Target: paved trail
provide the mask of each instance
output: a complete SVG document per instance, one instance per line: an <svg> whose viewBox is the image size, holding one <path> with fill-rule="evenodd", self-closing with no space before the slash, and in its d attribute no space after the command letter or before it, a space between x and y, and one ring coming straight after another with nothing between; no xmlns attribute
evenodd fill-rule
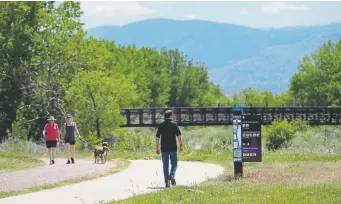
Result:
<svg viewBox="0 0 341 204"><path fill-rule="evenodd" d="M109 162L104 165L102 164L95 165L93 161L87 160L75 160L76 164L66 164L66 159L55 159L56 163L53 165L49 165L49 159L41 159L47 164L44 166L26 170L4 173L0 174L0 192L15 191L23 189L31 188L36 186L40 186L46 184L53 183L65 180L72 178L76 178L93 174L103 173L107 170L114 166Z"/></svg>
<svg viewBox="0 0 341 204"><path fill-rule="evenodd" d="M89 181L37 192L8 198L0 199L0 204L11 204L15 203L36 204L64 204L93 204L102 201L120 200L139 194L147 193L164 188L162 165L161 161L157 160L133 160L128 168L121 172L108 176ZM196 162L184 162L180 161L178 164L178 168L176 176L177 185L188 185L197 184L204 181L208 178L212 178L224 172L224 170L221 166Z"/></svg>

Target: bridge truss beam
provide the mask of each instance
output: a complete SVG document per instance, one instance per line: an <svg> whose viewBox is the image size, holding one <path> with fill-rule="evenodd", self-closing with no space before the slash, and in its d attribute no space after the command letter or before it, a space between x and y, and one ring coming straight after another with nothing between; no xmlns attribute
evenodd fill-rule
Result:
<svg viewBox="0 0 341 204"><path fill-rule="evenodd" d="M124 124L120 127L155 127L165 119L163 115L166 110L173 110L174 119L178 124L180 126L195 126L232 125L232 107L196 107L192 108L188 107L182 107L180 108L144 108L140 109L136 108L125 109L121 109L121 115L126 119ZM306 121L311 125L340 125L341 111L341 107L243 107L244 114L251 115L261 115L262 125L268 125L275 121L285 120L289 121L296 120L302 120Z"/></svg>

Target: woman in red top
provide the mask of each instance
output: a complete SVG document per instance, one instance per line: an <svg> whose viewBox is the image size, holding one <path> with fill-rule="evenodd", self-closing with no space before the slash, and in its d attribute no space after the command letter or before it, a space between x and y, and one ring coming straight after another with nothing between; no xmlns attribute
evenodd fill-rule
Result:
<svg viewBox="0 0 341 204"><path fill-rule="evenodd" d="M45 137L46 141L46 147L48 148L48 152L50 160L50 164L54 164L55 163L56 147L56 146L60 139L59 135L59 131L58 124L54 123L55 119L52 115L48 119L49 123L46 124L44 128L43 135L47 137Z"/></svg>

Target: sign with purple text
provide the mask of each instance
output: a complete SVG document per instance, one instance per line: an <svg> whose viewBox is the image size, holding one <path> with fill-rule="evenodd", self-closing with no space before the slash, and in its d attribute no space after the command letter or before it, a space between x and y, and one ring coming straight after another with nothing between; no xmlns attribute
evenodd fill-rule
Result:
<svg viewBox="0 0 341 204"><path fill-rule="evenodd" d="M242 124L242 142L243 162L262 162L262 153L261 132L261 116L259 115L243 115Z"/></svg>

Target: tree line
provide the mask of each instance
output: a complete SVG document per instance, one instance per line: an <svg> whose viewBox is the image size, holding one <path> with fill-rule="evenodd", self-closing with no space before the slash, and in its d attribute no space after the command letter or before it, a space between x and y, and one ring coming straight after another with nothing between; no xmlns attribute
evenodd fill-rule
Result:
<svg viewBox="0 0 341 204"><path fill-rule="evenodd" d="M42 126L46 121L47 115L53 115L62 123L66 112L73 112L77 114L77 120L80 125L83 134L96 134L99 138L104 134L108 134L119 125L121 119L119 113L120 107L140 107L153 106L166 107L173 104L183 104L187 106L198 106L215 103L225 102L229 99L224 95L220 87L213 84L209 81L207 68L202 64L194 64L192 60L188 60L179 50L169 50L165 48L158 50L152 48L144 47L137 49L134 45L120 46L114 42L85 37L86 32L82 28L83 24L80 20L82 13L79 2L64 2L57 6L54 2L1 2L0 15L0 62L0 111L0 133L2 137L7 135L7 131L12 132L13 124L17 127L26 131L27 139L39 139Z"/></svg>
<svg viewBox="0 0 341 204"><path fill-rule="evenodd" d="M113 41L109 41L87 37L80 18L83 13L78 2L63 2L57 6L54 2L0 2L0 135L1 139L14 129L21 132L24 139L37 140L41 137L41 128L46 122L47 116L52 115L56 117L60 125L63 121L65 113L75 113L82 135L94 135L99 138L114 134L122 119L119 111L121 107L145 107L152 106L165 107L179 104L187 106L202 106L214 104L236 104L240 103L256 105L291 104L299 103L303 105L320 104L339 105L340 96L340 41L336 44L328 42L310 58L306 56L301 63L299 72L293 76L288 90L282 94L277 96L268 91L260 92L250 88L230 98L226 97L220 87L210 82L206 65L196 63L188 59L178 50L170 50L166 48L159 50L153 48L143 47L138 49L135 45L120 46Z"/></svg>

